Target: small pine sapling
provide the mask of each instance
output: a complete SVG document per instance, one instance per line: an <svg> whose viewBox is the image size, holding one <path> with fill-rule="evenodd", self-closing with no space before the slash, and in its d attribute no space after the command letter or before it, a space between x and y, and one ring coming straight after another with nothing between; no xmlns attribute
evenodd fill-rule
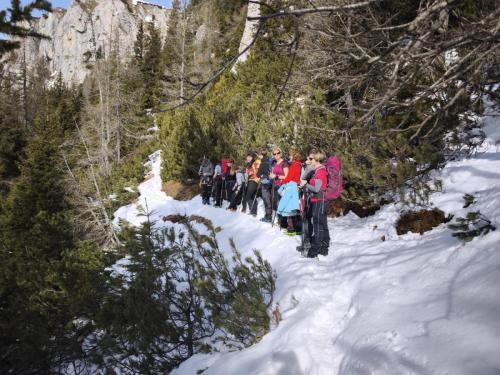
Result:
<svg viewBox="0 0 500 375"><path fill-rule="evenodd" d="M471 241L475 237L486 234L496 229L492 224L490 220L485 217L480 211L472 211L467 213L466 217L461 217L457 218L455 223L447 225L449 228L454 231L453 236L465 242ZM477 201L473 195L469 194L463 195L464 203L463 208L467 208L476 203Z"/></svg>
<svg viewBox="0 0 500 375"><path fill-rule="evenodd" d="M485 235L491 231L494 231L496 228L492 225L491 221L478 211L474 211L472 212L468 212L465 218L461 217L457 218L455 223L447 225L449 228L455 232L452 235L463 241L467 242L478 236Z"/></svg>
<svg viewBox="0 0 500 375"><path fill-rule="evenodd" d="M467 208L473 204L477 202L475 197L474 196L469 194L465 194L463 197L464 201L464 205L463 208Z"/></svg>

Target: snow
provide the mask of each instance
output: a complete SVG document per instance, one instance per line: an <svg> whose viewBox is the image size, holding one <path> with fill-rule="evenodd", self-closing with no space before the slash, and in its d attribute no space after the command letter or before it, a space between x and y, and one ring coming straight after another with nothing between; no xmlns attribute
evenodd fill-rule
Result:
<svg viewBox="0 0 500 375"><path fill-rule="evenodd" d="M456 49L453 49L446 51L444 55L445 57L445 63L447 67L448 67L458 62L460 57Z"/></svg>
<svg viewBox="0 0 500 375"><path fill-rule="evenodd" d="M300 239L283 235L279 230L261 222L262 206L257 219L245 214L202 205L200 196L188 202L177 202L162 192L160 175L161 155L157 151L148 161L154 176L139 186L140 197L137 203L119 209L115 214L115 223L124 218L136 226L146 219L140 215L140 205L147 208L160 225L169 225L160 220L164 215L177 213L204 215L223 228L218 237L221 247L230 255L228 240L231 236L244 256L251 255L252 249L259 249L277 272L278 278L275 298L280 304L282 319L260 342L242 351L195 355L174 371L174 375L192 375L203 369L203 375L223 374L305 374L312 375L335 374L351 375L452 374L476 374L487 375L500 374L500 230L464 244L452 236L445 223L424 235L415 234L397 235L394 225L404 207L401 203L385 206L373 216L361 219L351 213L329 221L331 237L330 255L316 259L303 258L294 250ZM442 180L443 190L431 196L431 205L459 217L472 210L481 210L498 228L500 223L500 151L497 144L500 139L500 120L498 116L485 116L483 123L487 137L484 145L474 157L450 163L435 176ZM462 197L465 193L473 194L478 201L464 210Z"/></svg>

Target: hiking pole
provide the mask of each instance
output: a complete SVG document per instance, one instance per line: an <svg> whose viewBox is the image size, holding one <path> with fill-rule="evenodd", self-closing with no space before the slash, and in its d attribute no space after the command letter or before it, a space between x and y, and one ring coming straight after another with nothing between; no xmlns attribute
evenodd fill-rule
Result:
<svg viewBox="0 0 500 375"><path fill-rule="evenodd" d="M221 201L227 200L226 182L225 178L224 177L223 180L223 184L221 194Z"/></svg>
<svg viewBox="0 0 500 375"><path fill-rule="evenodd" d="M277 212L277 206L275 210L274 207L275 190L275 186L273 185L271 185L272 190L271 195L271 206L273 214L272 213L272 218L271 223L273 228L274 226L274 222L276 218Z"/></svg>
<svg viewBox="0 0 500 375"><path fill-rule="evenodd" d="M307 213L309 209L309 195L305 190L303 193L303 200L304 202L302 216L302 225L303 225L301 238L302 244L301 252L302 256L306 257L310 249L306 249L306 243L305 245L306 235L310 238L309 227L309 223L307 217ZM305 228L307 228L307 233L305 229ZM310 239L308 239L309 243Z"/></svg>
<svg viewBox="0 0 500 375"><path fill-rule="evenodd" d="M247 182L243 182L244 186L242 192L241 202L242 208L242 212L244 207L246 212L246 204L247 206L246 198L247 186Z"/></svg>
<svg viewBox="0 0 500 375"><path fill-rule="evenodd" d="M271 220L271 226L274 227L275 212L274 207L274 187L272 183L271 184L271 213L272 211Z"/></svg>
<svg viewBox="0 0 500 375"><path fill-rule="evenodd" d="M224 185L222 182L223 181L225 181L221 179L223 178L221 177L220 176L221 180L220 178L218 185L219 184L220 190L219 199L220 205L222 208L222 198L224 191L222 189Z"/></svg>
<svg viewBox="0 0 500 375"><path fill-rule="evenodd" d="M305 223L304 225L305 213L306 209L305 204L306 206L305 194L306 193L302 192L302 196L301 201L302 199L301 210L302 229L301 234L301 244L300 248L302 253L304 251L304 247L305 229Z"/></svg>
<svg viewBox="0 0 500 375"><path fill-rule="evenodd" d="M201 189L202 201L204 205L205 199L205 193L203 183L203 176L200 176L199 187L200 191Z"/></svg>

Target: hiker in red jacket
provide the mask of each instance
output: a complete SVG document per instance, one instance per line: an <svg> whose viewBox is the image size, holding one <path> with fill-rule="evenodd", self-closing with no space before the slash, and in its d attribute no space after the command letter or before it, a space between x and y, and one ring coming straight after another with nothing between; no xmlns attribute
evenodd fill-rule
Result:
<svg viewBox="0 0 500 375"><path fill-rule="evenodd" d="M283 159L284 155L279 147L275 147L272 152L273 158L276 160L269 175L270 179L273 180L274 189L273 196L273 208L276 209L279 203L279 198L278 189L283 185L283 181L287 178L289 172L289 168L288 163ZM281 229L287 228L286 218L279 215L278 216Z"/></svg>
<svg viewBox="0 0 500 375"><path fill-rule="evenodd" d="M295 182L299 186L302 167L302 159L301 155L297 149L291 148L288 153L289 157L289 168L288 173L286 177L283 181L283 185L289 182ZM287 234L292 235L300 234L302 230L302 226L300 214L298 212L296 216L287 216Z"/></svg>
<svg viewBox="0 0 500 375"><path fill-rule="evenodd" d="M300 186L310 195L310 203L306 212L307 226L307 236L311 246L307 254L307 257L315 258L318 254L327 255L330 241L327 219L328 203L325 199L325 193L327 186L327 172L325 166L322 164L325 160L325 154L318 152L313 157L311 164L315 170L313 177L309 181L305 180L301 180Z"/></svg>

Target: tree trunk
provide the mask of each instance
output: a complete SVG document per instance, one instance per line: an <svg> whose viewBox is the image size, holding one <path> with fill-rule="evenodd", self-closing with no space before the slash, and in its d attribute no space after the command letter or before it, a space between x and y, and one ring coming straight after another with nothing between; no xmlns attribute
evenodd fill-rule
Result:
<svg viewBox="0 0 500 375"><path fill-rule="evenodd" d="M237 65L246 61L248 57L250 50L245 51L247 52L242 53L244 49L248 47L252 42L255 36L259 20L248 20L248 18L253 17L260 17L260 3L249 3L247 9L247 19L245 25L244 31L240 42L239 51L240 55L233 67L232 70L233 73L237 73Z"/></svg>

